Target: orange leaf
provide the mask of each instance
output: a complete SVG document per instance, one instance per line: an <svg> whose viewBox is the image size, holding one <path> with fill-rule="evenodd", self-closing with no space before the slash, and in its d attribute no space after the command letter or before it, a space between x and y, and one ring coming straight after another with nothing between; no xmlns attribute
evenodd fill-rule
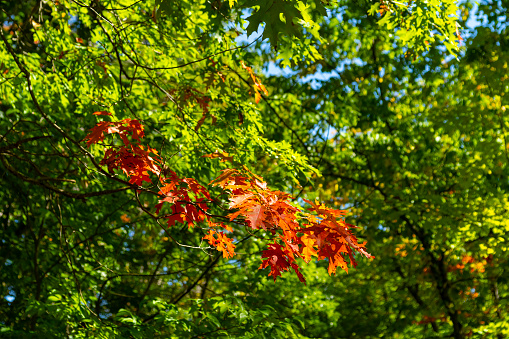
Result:
<svg viewBox="0 0 509 339"><path fill-rule="evenodd" d="M221 160L221 162L227 162L225 161L233 162L233 157L229 156L229 154L225 152L223 152L221 153L216 151L215 153L207 154L202 156L202 157L214 159L212 158L220 158Z"/></svg>
<svg viewBox="0 0 509 339"><path fill-rule="evenodd" d="M237 208L243 204L246 200L253 197L255 195L252 193L247 193L247 194L236 196L231 197L230 199L230 203L229 208L232 209Z"/></svg>
<svg viewBox="0 0 509 339"><path fill-rule="evenodd" d="M259 102L261 98L261 96L259 92L257 91L256 90L255 97L255 102L258 103L259 103Z"/></svg>
<svg viewBox="0 0 509 339"><path fill-rule="evenodd" d="M113 114L106 111L96 111L98 112L94 112L93 115L105 115L110 116Z"/></svg>
<svg viewBox="0 0 509 339"><path fill-rule="evenodd" d="M221 232L217 232L211 228L208 234L202 238L208 240L209 244L215 247L219 251L223 252L223 258L227 259L235 256L235 245L233 244L233 240L227 237ZM216 237L213 236L218 236Z"/></svg>
<svg viewBox="0 0 509 339"><path fill-rule="evenodd" d="M219 186L224 188L224 186L227 183L228 179L236 173L237 173L237 170L233 169L225 169L222 174L210 183L211 184L214 186Z"/></svg>

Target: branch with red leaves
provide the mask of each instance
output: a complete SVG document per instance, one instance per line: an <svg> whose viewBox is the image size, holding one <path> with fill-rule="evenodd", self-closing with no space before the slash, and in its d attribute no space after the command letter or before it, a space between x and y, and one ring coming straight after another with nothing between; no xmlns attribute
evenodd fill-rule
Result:
<svg viewBox="0 0 509 339"><path fill-rule="evenodd" d="M240 169L225 169L210 185L219 187L229 194L229 212L227 217L230 222L243 220L246 227L254 230L263 228L271 237L273 242L268 245L268 249L263 251L261 269L270 267L270 275L276 281L283 271L294 270L300 281L305 283L305 279L299 269L297 259L302 259L306 262L313 260L329 260L328 273L334 274L338 267L348 272L348 264L356 268L355 252L369 258L375 258L366 251L365 243L360 244L352 232L353 226L343 221L347 211L334 209L305 200L311 207L306 210L294 202L290 194L269 189L263 179L244 167ZM118 135L123 143L116 146L105 146L105 153L100 165L106 166L111 174L120 169L128 178L130 183L142 187L144 182L152 183L149 173L154 173L158 177L159 200L156 206L156 214L160 214L164 206L168 206L172 213L164 214L160 218L166 219L167 226L171 227L178 223L185 223L190 228L199 223L207 226L209 230L207 235L203 237L212 246L223 253L223 258L231 258L235 256L235 245L233 239L228 237L223 231L234 232L231 227L222 222L214 222L215 217L208 213L209 204L213 202L208 189L192 178L182 178L170 170L163 170L163 162L156 150L148 146L141 145L141 140L144 136L144 127L138 120L125 119L117 122L102 121L92 128L85 139L88 146L99 143L105 139L106 135ZM205 155L211 158L228 158L228 155ZM111 115L106 112L96 112L95 115Z"/></svg>

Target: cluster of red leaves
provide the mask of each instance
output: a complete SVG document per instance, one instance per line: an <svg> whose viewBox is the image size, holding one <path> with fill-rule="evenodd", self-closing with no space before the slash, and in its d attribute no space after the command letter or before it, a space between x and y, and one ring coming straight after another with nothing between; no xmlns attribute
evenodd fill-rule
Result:
<svg viewBox="0 0 509 339"><path fill-rule="evenodd" d="M160 174L160 160L155 149L138 144L144 136L144 129L138 120L129 119L125 119L117 122L102 121L97 124L86 137L87 146L103 141L108 134L118 134L123 142L123 146L112 146L108 147L102 160L99 165L106 165L111 174L117 169L121 169L129 179L129 183L141 186L145 182L151 182L148 172ZM94 115L111 115L111 113L103 112L95 112Z"/></svg>
<svg viewBox="0 0 509 339"><path fill-rule="evenodd" d="M206 212L208 208L207 203L210 199L210 195L207 189L198 183L195 179L189 178L179 178L174 172L170 172L169 176L159 178L162 186L159 192L161 198L156 206L156 212L159 214L165 202L171 205L172 214L167 216L167 225L170 227L174 225L176 221L180 223L187 223L190 229L195 223L203 221L207 218Z"/></svg>
<svg viewBox="0 0 509 339"><path fill-rule="evenodd" d="M271 233L275 239L262 254L263 261L259 269L270 267L271 271L269 275L276 279L283 271L287 271L291 268L295 271L301 282L306 282L299 269L296 259L301 258L308 263L314 256L318 260L329 259L329 274L335 273L338 266L348 272L348 264L345 257L349 257L350 265L357 266L353 252L358 252L369 258L373 258L365 249L364 244L359 244L356 237L351 232L352 225L345 223L343 218L346 212L333 209L307 201L312 206L308 210L314 213L306 212L296 205L291 203L291 198L289 194L279 191L270 190L261 178L251 173L245 169L245 173L232 169L226 169L212 184L230 192L230 209L237 210L230 213L229 218L233 220L241 216L247 221L249 227L253 229L263 229Z"/></svg>
<svg viewBox="0 0 509 339"><path fill-rule="evenodd" d="M314 256L318 260L328 259L329 263L328 272L333 275L338 267L348 272L348 263L356 267L354 252L360 253L369 258L373 258L358 241L351 231L355 226L345 223L344 218L346 212L329 208L324 205L307 201L311 206L307 212L292 202L291 196L286 193L269 189L261 177L254 175L245 166L243 171L232 169L227 169L209 184L220 187L229 193L229 221L244 219L247 227L254 229L262 229L273 235L273 241L263 253L260 269L270 267L270 275L275 280L283 271L294 270L301 281L306 283L297 263L298 257L308 263ZM143 182L152 183L149 172L158 177L159 195L160 199L155 207L159 215L165 203L169 205L171 213L161 216L166 219L168 227L172 227L176 222L187 223L190 228L199 223L206 222L209 227L208 234L203 237L212 246L223 253L223 258L232 258L235 254L235 246L232 239L216 229L221 228L230 232L234 231L230 227L222 223L214 223L211 215L207 213L208 205L212 200L208 190L193 178L180 178L175 172L162 169L163 162L155 149L141 145L140 141L144 136L143 127L137 120L125 119L118 122L100 121L85 138L88 146L102 142L107 134L118 134L124 145L104 145L106 149L104 157L100 164L107 166L109 171L121 170L129 179L129 183L142 187ZM212 158L229 159L228 154L220 153L205 156ZM112 115L106 112L96 112L95 115Z"/></svg>
<svg viewBox="0 0 509 339"><path fill-rule="evenodd" d="M138 120L128 118L117 122L103 121L96 124L90 131L92 131L84 138L87 142L87 146L97 143L104 140L106 134L110 134L117 133L121 138L125 146L131 144L127 137L130 135L135 140L140 141L144 136L144 128ZM111 113L101 111L93 113L95 115L100 115L111 116Z"/></svg>
<svg viewBox="0 0 509 339"><path fill-rule="evenodd" d="M143 125L137 120L125 119L117 122L101 121L95 125L85 139L87 146L104 141L106 135L115 134L121 138L123 145L105 145L106 152L99 165L106 165L110 173L120 169L129 179L129 183L141 186L145 182L152 183L149 173L155 174L158 178L158 185L161 189L158 193L160 198L156 206L156 214L160 213L165 203L169 204L171 213L164 215L168 227L172 227L176 222L187 223L190 228L197 223L206 221L212 229L205 238L210 244L223 253L224 258L235 256L233 240L228 238L221 232L217 232L212 228L219 227L232 231L230 227L220 224L215 224L206 213L211 198L207 189L192 178L181 178L174 171L162 169L163 161L159 156L157 150L139 143L144 136ZM94 115L103 115L110 116L111 112L94 112ZM217 239L212 236L217 234Z"/></svg>

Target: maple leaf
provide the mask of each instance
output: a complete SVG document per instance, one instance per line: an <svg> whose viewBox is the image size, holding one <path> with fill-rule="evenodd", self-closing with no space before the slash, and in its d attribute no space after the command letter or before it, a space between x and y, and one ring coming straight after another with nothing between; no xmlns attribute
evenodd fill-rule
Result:
<svg viewBox="0 0 509 339"><path fill-rule="evenodd" d="M245 212L244 211L244 215L249 222L250 223L250 227L254 229L258 229L260 226L266 229L265 222L264 224L265 212L265 207L261 205L254 205L251 209Z"/></svg>
<svg viewBox="0 0 509 339"><path fill-rule="evenodd" d="M137 120L125 119L127 123L127 127L128 129L132 134L133 139L140 141L140 139L144 137L144 126Z"/></svg>
<svg viewBox="0 0 509 339"><path fill-rule="evenodd" d="M300 282L306 283L306 281L299 269L298 265L295 264L295 260L292 254L287 251L284 251L284 249L281 245L276 242L272 244L268 244L268 249L263 251L262 254L263 261L259 269L263 269L270 266L271 271L267 276L272 276L275 282L278 276L281 276L281 271L288 271L291 267L295 272L299 278Z"/></svg>
<svg viewBox="0 0 509 339"><path fill-rule="evenodd" d="M225 224L221 222L222 223L215 223L209 220L208 222L209 226L209 227L214 228L219 227L224 229L228 231L229 232L233 232L233 230L231 226L225 225Z"/></svg>
<svg viewBox="0 0 509 339"><path fill-rule="evenodd" d="M338 266L348 273L348 267L346 262L342 253L347 254L353 267L358 266L352 252L357 251L369 258L374 258L364 249L364 244L360 245L355 237L346 226L348 224L338 225L332 225L327 219L320 222L314 223L309 227L299 230L308 236L305 238L307 241L306 247L317 248L316 251L319 260L324 259L329 259L329 266L328 270L329 274L335 273ZM314 240L316 244L311 244L310 239Z"/></svg>
<svg viewBox="0 0 509 339"><path fill-rule="evenodd" d="M255 195L252 193L246 193L246 194L234 196L230 197L230 203L229 208L232 209L236 208L240 206L248 199L252 198Z"/></svg>
<svg viewBox="0 0 509 339"><path fill-rule="evenodd" d="M182 206L181 204L174 204L170 207L173 213L167 217L167 223L168 227L172 227L175 223L177 221L181 223L184 223L185 219L185 210Z"/></svg>
<svg viewBox="0 0 509 339"><path fill-rule="evenodd" d="M300 237L300 241L302 245L301 254L301 255L306 262L310 262L312 256L318 256L318 254L314 247L315 246L315 242L313 238L306 234L304 236Z"/></svg>
<svg viewBox="0 0 509 339"><path fill-rule="evenodd" d="M109 131L113 123L111 122L106 121L102 121L98 123L94 127L90 129L91 132L86 136L84 140L88 140L87 145L88 147L93 144L97 143L104 140L105 137L104 132L109 133Z"/></svg>
<svg viewBox="0 0 509 339"><path fill-rule="evenodd" d="M187 222L189 228L193 227L196 222L204 221L205 217L205 214L197 209L194 205L186 202L187 201L181 202L177 201L171 206L172 214L167 217L167 223L169 227L172 227L176 222L183 223Z"/></svg>
<svg viewBox="0 0 509 339"><path fill-rule="evenodd" d="M200 184L194 179L190 178L184 178L182 181L187 184L189 188L194 194L198 195L202 195L207 198L210 199L210 195L207 189Z"/></svg>
<svg viewBox="0 0 509 339"><path fill-rule="evenodd" d="M233 240L225 236L223 232L217 232L213 229L210 229L208 234L202 238L205 239L209 242L209 244L215 247L219 251L223 252L223 258L227 259L235 256L235 245L233 244ZM216 237L213 236L218 236Z"/></svg>
<svg viewBox="0 0 509 339"><path fill-rule="evenodd" d="M120 169L128 176L129 182L141 186L144 181L150 183L151 181L148 172L152 172L159 176L160 172L158 164L161 161L157 158L150 157L151 150L149 147L146 151L143 146L131 146L130 148L124 147L120 147L116 149L112 148L107 149L103 159L100 163L102 165L107 165L110 172L113 173L115 169Z"/></svg>
<svg viewBox="0 0 509 339"><path fill-rule="evenodd" d="M127 138L126 132L127 133L131 134L132 138L138 141L144 137L144 126L137 120L128 118L117 122L111 122L103 121L98 123L90 130L91 132L86 136L84 140L88 140L87 146L98 142L104 140L104 134L118 133L123 141L125 146L128 146L130 143ZM105 111L103 111L92 113L95 115L110 115L112 114Z"/></svg>
<svg viewBox="0 0 509 339"><path fill-rule="evenodd" d="M147 171L144 171L139 174L131 176L130 180L129 178L129 183L141 186L143 185L143 182L151 183L151 181Z"/></svg>

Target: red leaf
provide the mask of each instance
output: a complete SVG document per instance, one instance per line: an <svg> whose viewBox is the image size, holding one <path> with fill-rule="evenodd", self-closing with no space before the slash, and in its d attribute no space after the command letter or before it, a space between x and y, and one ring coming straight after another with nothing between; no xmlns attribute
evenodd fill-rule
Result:
<svg viewBox="0 0 509 339"><path fill-rule="evenodd" d="M262 205L257 205L253 207L252 206L252 210L244 214L246 218L249 222L250 223L250 227L254 229L258 229L260 226L266 229L266 227L264 223L265 213L265 209Z"/></svg>
<svg viewBox="0 0 509 339"><path fill-rule="evenodd" d="M110 127L113 123L105 121L102 121L97 124L91 129L90 130L91 132L86 136L84 140L88 140L87 142L87 146L89 146L92 144L98 143L100 141L104 140L105 136L104 135L105 132L109 131Z"/></svg>
<svg viewBox="0 0 509 339"><path fill-rule="evenodd" d="M306 282L305 279L299 269L298 265L295 264L295 260L292 254L285 252L281 245L275 242L276 243L268 245L268 250L263 251L262 258L265 258L261 265L258 269L264 269L270 265L271 271L268 276L272 276L275 282L278 276L281 276L281 271L288 271L290 267L295 271L298 276L300 281L304 283Z"/></svg>
<svg viewBox="0 0 509 339"><path fill-rule="evenodd" d="M132 135L133 139L140 141L140 139L144 137L144 126L137 120L132 120L130 118L127 122L128 128L132 133ZM124 119L126 120L128 120L128 119Z"/></svg>

